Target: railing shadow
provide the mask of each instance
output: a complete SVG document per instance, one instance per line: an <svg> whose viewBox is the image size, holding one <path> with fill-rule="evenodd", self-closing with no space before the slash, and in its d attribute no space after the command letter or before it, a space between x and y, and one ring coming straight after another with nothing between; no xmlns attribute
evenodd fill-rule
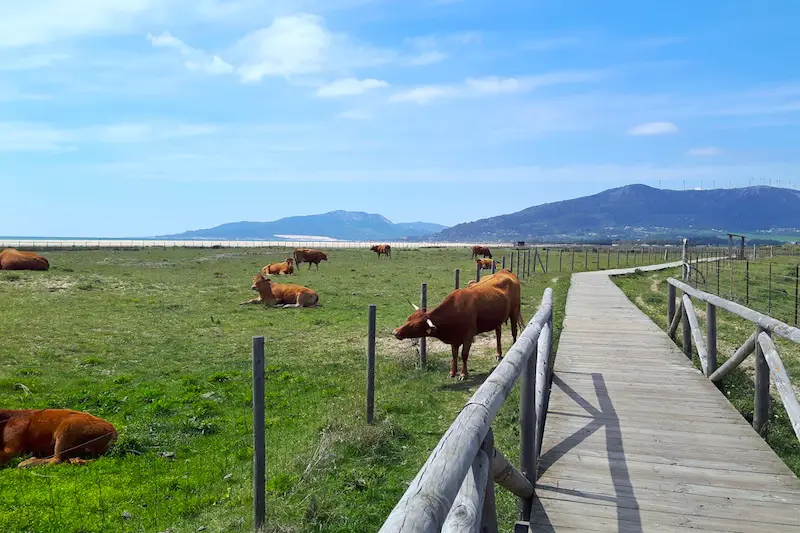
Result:
<svg viewBox="0 0 800 533"><path fill-rule="evenodd" d="M593 500L592 504L611 504L615 506L619 529L629 532L638 533L642 531L641 518L625 457L622 439L612 439L612 435L621 434L620 422L601 373L591 373L595 393L600 407L596 408L554 373L552 383L558 387L589 414L590 421L585 425L541 456L537 476L540 477L562 457L578 446L602 427L606 429L606 449L610 474L615 496L596 494L580 490L567 489L546 485L537 485L537 489L543 489L549 492L582 499ZM535 496L532 516L538 517L534 530L538 533L555 531L539 498Z"/></svg>

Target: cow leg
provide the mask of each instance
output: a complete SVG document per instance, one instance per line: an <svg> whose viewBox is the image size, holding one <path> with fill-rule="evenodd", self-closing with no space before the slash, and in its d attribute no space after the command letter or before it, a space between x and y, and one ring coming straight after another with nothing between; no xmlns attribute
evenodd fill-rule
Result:
<svg viewBox="0 0 800 533"><path fill-rule="evenodd" d="M465 342L462 348L462 367L461 374L458 379L461 381L468 379L468 368L467 363L472 341L470 340L469 342Z"/></svg>
<svg viewBox="0 0 800 533"><path fill-rule="evenodd" d="M520 321L520 317L517 315L512 315L511 317L510 315L511 326L511 330L514 343L515 342L517 341L518 328L518 324Z"/></svg>
<svg viewBox="0 0 800 533"><path fill-rule="evenodd" d="M260 298L256 298L241 303L238 305L246 305L251 304L262 303L262 301Z"/></svg>
<svg viewBox="0 0 800 533"><path fill-rule="evenodd" d="M502 360L501 332L503 328L499 327L495 329L496 339L496 362Z"/></svg>
<svg viewBox="0 0 800 533"><path fill-rule="evenodd" d="M449 377L452 378L456 377L457 371L458 352L459 346L457 345L451 345L452 354L451 369Z"/></svg>

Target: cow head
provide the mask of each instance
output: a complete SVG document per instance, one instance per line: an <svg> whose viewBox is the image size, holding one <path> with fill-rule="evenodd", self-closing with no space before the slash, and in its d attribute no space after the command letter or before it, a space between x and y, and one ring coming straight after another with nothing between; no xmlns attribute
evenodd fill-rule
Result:
<svg viewBox="0 0 800 533"><path fill-rule="evenodd" d="M287 266L291 267L294 261L292 258L288 258L284 261L287 263Z"/></svg>
<svg viewBox="0 0 800 533"><path fill-rule="evenodd" d="M264 302L273 302L277 300L272 291L271 284L271 280L262 274L257 274L253 279L251 290L258 291L259 295Z"/></svg>
<svg viewBox="0 0 800 533"><path fill-rule="evenodd" d="M323 253L321 253L321 260L326 261L328 261L328 257L327 254Z"/></svg>
<svg viewBox="0 0 800 533"><path fill-rule="evenodd" d="M378 246L376 245L372 245L374 246L371 246L370 250L374 252L377 252L378 250Z"/></svg>
<svg viewBox="0 0 800 533"><path fill-rule="evenodd" d="M415 311L408 317L406 322L401 326L393 331L393 335L399 340L424 337L432 335L435 331L436 327L429 317L428 313L420 309L416 305L411 304Z"/></svg>

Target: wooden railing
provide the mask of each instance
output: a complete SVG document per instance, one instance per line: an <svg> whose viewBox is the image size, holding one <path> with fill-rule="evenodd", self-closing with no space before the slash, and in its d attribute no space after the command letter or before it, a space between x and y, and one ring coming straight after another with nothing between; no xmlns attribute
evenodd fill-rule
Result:
<svg viewBox="0 0 800 533"><path fill-rule="evenodd" d="M497 532L497 520L495 504L495 482L520 498L520 519L529 520L533 499L535 479L550 392L554 354L552 349L553 331L553 291L549 287L544 293L540 307L504 358L466 404L434 449L382 526L379 532ZM520 469L515 468L494 445L492 422L520 376Z"/></svg>
<svg viewBox="0 0 800 533"><path fill-rule="evenodd" d="M703 373L713 382L718 383L744 361L751 353L755 353L755 382L753 428L760 433L768 420L770 400L770 374L789 417L796 436L800 439L800 404L771 336L774 335L800 344L800 330L785 323L736 303L696 289L672 278L668 278L668 333L673 339L679 323L683 322L683 352L691 359L693 354L692 341L696 347ZM717 364L717 307L755 324L754 333L732 355L720 368ZM706 303L707 337L703 336L693 305L692 298ZM677 309L675 305L676 290L681 290L683 294Z"/></svg>

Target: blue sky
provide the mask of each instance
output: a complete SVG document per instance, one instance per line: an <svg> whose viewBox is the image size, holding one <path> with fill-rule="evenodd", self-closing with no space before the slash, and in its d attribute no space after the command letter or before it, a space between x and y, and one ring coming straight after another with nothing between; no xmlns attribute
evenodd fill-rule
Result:
<svg viewBox="0 0 800 533"><path fill-rule="evenodd" d="M378 212L396 222L419 220L453 224L633 183L676 188L747 186L750 182L800 187L800 74L796 68L800 45L795 26L800 17L800 2L689 1L463 0L0 0L0 235L97 236L149 236L243 220L263 220L342 209Z"/></svg>

